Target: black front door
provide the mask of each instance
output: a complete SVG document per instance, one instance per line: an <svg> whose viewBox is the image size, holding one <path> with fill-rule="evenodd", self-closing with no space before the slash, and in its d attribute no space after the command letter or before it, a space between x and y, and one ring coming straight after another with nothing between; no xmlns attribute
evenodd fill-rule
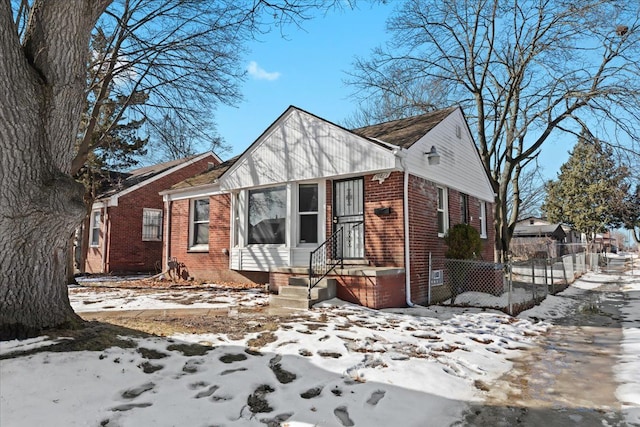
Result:
<svg viewBox="0 0 640 427"><path fill-rule="evenodd" d="M360 259L364 258L364 207L363 178L356 178L347 180L335 181L333 191L334 196L333 213L334 232L339 229L343 229L343 259Z"/></svg>

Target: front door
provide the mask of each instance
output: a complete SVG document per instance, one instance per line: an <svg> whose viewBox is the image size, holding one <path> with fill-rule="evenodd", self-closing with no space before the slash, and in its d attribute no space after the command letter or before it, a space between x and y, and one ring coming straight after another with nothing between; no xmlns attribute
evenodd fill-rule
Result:
<svg viewBox="0 0 640 427"><path fill-rule="evenodd" d="M334 183L334 195L333 214L334 232L339 229L343 230L342 234L343 242L343 259L360 259L364 258L364 207L363 178L336 181Z"/></svg>

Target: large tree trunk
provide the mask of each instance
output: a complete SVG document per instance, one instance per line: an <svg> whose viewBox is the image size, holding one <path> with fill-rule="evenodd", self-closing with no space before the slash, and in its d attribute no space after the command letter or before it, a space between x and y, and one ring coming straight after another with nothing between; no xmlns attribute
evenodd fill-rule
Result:
<svg viewBox="0 0 640 427"><path fill-rule="evenodd" d="M52 2L44 0L34 2L22 46L12 20L10 0L0 0L0 80L3 86L0 96L0 250L2 262L0 269L0 339L22 338L35 335L44 329L73 323L79 319L71 309L67 292L68 247L69 237L84 216L83 187L69 175L74 156L76 136L85 98L86 63L89 37L96 20L109 1L69 0Z"/></svg>

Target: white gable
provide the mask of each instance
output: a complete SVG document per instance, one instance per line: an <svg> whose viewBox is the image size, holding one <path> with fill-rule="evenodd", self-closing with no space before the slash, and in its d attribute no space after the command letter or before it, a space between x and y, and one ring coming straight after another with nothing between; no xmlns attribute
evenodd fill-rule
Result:
<svg viewBox="0 0 640 427"><path fill-rule="evenodd" d="M480 157L470 134L463 115L460 109L457 109L408 149L407 163L410 173L447 187L452 188L485 201L494 202L494 192L482 165ZM429 151L433 145L440 156L440 163L436 165L429 165L427 157L424 153Z"/></svg>
<svg viewBox="0 0 640 427"><path fill-rule="evenodd" d="M220 180L221 188L227 190L261 186L279 183L352 175L357 175L396 168L396 156L389 150L339 127L291 106L242 156L230 170L226 172Z"/></svg>

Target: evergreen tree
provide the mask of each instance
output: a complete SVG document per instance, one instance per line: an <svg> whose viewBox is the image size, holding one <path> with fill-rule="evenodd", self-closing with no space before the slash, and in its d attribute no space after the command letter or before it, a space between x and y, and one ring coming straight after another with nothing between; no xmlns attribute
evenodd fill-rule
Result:
<svg viewBox="0 0 640 427"><path fill-rule="evenodd" d="M622 219L626 228L632 231L632 235L636 243L640 243L640 184L636 184L635 191L629 192L625 201L622 214Z"/></svg>
<svg viewBox="0 0 640 427"><path fill-rule="evenodd" d="M590 242L597 233L621 225L620 210L628 190L626 180L629 175L627 168L616 164L611 149L606 147L597 140L590 139L583 134L570 154L570 158L560 169L557 180L548 182L546 186L547 194L542 209L550 221L568 224L578 231L584 233Z"/></svg>

